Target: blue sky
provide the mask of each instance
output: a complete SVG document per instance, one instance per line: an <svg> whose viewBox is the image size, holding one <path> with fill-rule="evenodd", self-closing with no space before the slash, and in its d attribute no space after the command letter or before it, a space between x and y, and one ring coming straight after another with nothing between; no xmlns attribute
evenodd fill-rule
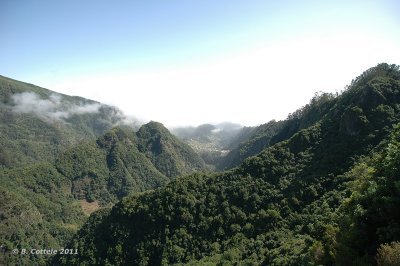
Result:
<svg viewBox="0 0 400 266"><path fill-rule="evenodd" d="M157 120L171 126L178 125L193 125L209 122L234 121L248 126L267 122L271 119L284 119L286 115L305 104L316 91L339 91L364 70L380 62L400 64L400 5L398 1L219 1L38 1L2 0L0 4L0 74L68 94L83 96L118 106L126 113L147 120Z"/></svg>

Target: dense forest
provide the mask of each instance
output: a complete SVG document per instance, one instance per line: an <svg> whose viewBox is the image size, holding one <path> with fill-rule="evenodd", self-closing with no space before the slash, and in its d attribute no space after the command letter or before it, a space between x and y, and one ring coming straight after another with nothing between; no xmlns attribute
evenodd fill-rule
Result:
<svg viewBox="0 0 400 266"><path fill-rule="evenodd" d="M0 237L8 250L30 246L67 247L77 254L46 257L38 255L16 256L4 250L3 262L13 264L20 261L54 265L400 265L400 70L398 65L379 64L361 74L339 95L324 93L317 94L307 105L291 114L283 121L272 121L255 128L243 128L224 145L231 148L227 155L219 158L214 164L217 169L227 169L221 172L206 172L204 161L187 145L181 142L159 123L151 122L138 130L114 128L92 140L67 148L52 161L13 167L4 166L1 170L1 218ZM100 205L89 217L82 210L80 202Z"/></svg>
<svg viewBox="0 0 400 266"><path fill-rule="evenodd" d="M159 123L151 122L142 126L137 133L119 128L114 128L96 140L75 146L66 150L57 157L54 163L40 162L20 167L0 169L0 200L1 212L0 239L7 249L29 247L44 246L59 247L75 233L90 213L100 208L109 207L124 197L132 193L153 189L166 184L175 177L204 169L204 163L198 155L185 144L176 139ZM44 257L29 258L36 262L43 262ZM16 256L8 258L9 262L15 262Z"/></svg>
<svg viewBox="0 0 400 266"><path fill-rule="evenodd" d="M0 173L0 231L1 255L0 264L32 263L37 264L44 264L47 256L13 256L10 252L14 248L45 247L58 248L63 246L82 225L93 211L111 206L129 194L163 186L176 177L204 169L204 162L189 146L176 138L161 123L151 122L143 125L136 131L136 124L128 125L123 121L124 117L115 108L80 98L58 95L42 88L8 79L2 78L1 96L3 96L1 132ZM23 112L16 108L21 104L28 109L33 105L39 111ZM58 117L54 115L61 111L73 113L69 116ZM98 107L95 111L85 112L89 104ZM15 98L21 96L26 98L22 103ZM36 103L27 101L33 97Z"/></svg>

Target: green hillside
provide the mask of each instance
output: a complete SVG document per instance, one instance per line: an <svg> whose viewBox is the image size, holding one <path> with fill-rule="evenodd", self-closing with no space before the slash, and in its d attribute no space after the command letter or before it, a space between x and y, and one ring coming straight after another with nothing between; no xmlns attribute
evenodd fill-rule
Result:
<svg viewBox="0 0 400 266"><path fill-rule="evenodd" d="M204 169L204 162L190 147L177 139L161 124L152 122L142 126L138 131L134 131L136 124L126 125L124 116L118 109L82 98L63 95L32 85L2 77L0 77L0 222L0 264L45 264L46 257L39 255L18 257L10 254L12 249L47 247L52 248L64 247L66 242L80 227L91 213L96 210L109 207L129 194L157 188L166 184L177 176Z"/></svg>
<svg viewBox="0 0 400 266"><path fill-rule="evenodd" d="M152 122L142 126L138 132L119 128L114 128L96 140L83 143L69 148L57 157L54 164L48 163L37 163L21 167L0 169L0 212L1 216L0 241L9 251L14 248L34 247L43 246L55 248L63 247L70 238L84 222L90 213L87 209L95 210L109 207L126 196L135 192L140 192L156 188L164 185L179 175L203 169L204 163L197 154L186 145L170 134L168 130L159 123ZM46 258L41 255L23 257L23 262L32 262L43 264ZM153 149L146 151L141 150L144 144L150 145L154 142L159 145L157 150ZM18 256L7 255L7 262L12 263L18 262ZM156 165L152 162L156 158Z"/></svg>
<svg viewBox="0 0 400 266"><path fill-rule="evenodd" d="M44 264L46 257L40 256L26 256L20 257L10 254L11 250L16 248L21 249L48 247L57 248L62 246L78 229L83 224L87 217L82 210L80 203L71 193L71 180L59 173L55 167L49 163L37 163L32 165L17 168L0 170L0 240L5 250L4 254L0 253L0 257L4 256L9 265L14 265L18 263L33 264Z"/></svg>
<svg viewBox="0 0 400 266"><path fill-rule="evenodd" d="M114 202L132 192L143 191L161 186L178 176L204 169L204 163L198 155L185 144L177 139L160 123L152 122L144 125L136 132L115 128L93 142L76 146L66 151L55 162L57 170L72 181L72 193L77 199L99 200L103 203Z"/></svg>
<svg viewBox="0 0 400 266"><path fill-rule="evenodd" d="M287 119L283 121L277 121L273 120L267 123L254 128L243 128L236 138L231 141L230 146L230 152L220 159L216 167L221 170L228 169L238 166L248 157L256 155L266 148L281 141L286 140L302 129L307 128L323 118L337 101L338 99L333 94L325 93L321 93L315 95L311 100L309 104L289 115Z"/></svg>
<svg viewBox="0 0 400 266"><path fill-rule="evenodd" d="M256 156L248 158L238 167L226 172L212 175L199 173L180 178L157 190L132 195L125 198L108 211L94 213L67 246L77 250L78 256L56 256L51 263L55 265L234 265L375 265L375 257L380 261L388 261L399 252L398 245L400 228L398 179L399 175L400 126L393 126L400 122L400 75L399 66L381 64L368 70L352 82L348 89L322 107L320 112L307 114L307 106L293 114L290 123L286 122L277 136L283 140L271 143Z"/></svg>
<svg viewBox="0 0 400 266"><path fill-rule="evenodd" d="M157 169L168 177L172 177L190 173L196 170L201 170L205 167L204 162L188 145L179 140L174 136L160 123L155 122L151 122L139 128L137 135L139 140L138 145L139 150L144 153L150 159Z"/></svg>
<svg viewBox="0 0 400 266"><path fill-rule="evenodd" d="M257 127L253 128L243 128L242 131L238 135L230 144L232 148L228 153L219 160L217 164L217 168L221 170L230 169L241 164L246 158L256 155L271 144L271 139L282 129L284 122L280 121L278 122L274 121L270 121L269 123L261 125Z"/></svg>
<svg viewBox="0 0 400 266"><path fill-rule="evenodd" d="M79 97L74 97L61 94L33 85L0 76L0 167L11 167L20 166L39 161L53 161L55 157L67 147L82 142L95 139L113 127L119 125L124 126L126 118L117 108ZM137 126L133 120L129 127L135 128Z"/></svg>

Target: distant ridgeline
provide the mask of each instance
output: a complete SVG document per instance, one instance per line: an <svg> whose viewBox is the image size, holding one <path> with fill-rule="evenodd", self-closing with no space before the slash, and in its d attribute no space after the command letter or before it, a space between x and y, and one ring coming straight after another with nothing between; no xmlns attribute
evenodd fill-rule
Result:
<svg viewBox="0 0 400 266"><path fill-rule="evenodd" d="M208 168L213 169L217 169L217 166L222 158L226 155L226 152L230 150L243 140L247 139L250 133L254 129L250 127L244 128L238 124L237 124L227 122L214 125L210 124L205 124L195 127L180 127L172 129L172 133L179 137L191 146L202 158L206 163Z"/></svg>
<svg viewBox="0 0 400 266"><path fill-rule="evenodd" d="M285 121L268 123L253 130L253 134L239 146L237 157L232 156L227 166L231 167L244 158L243 163L229 171L212 174L198 173L179 178L156 190L128 195L110 209L103 209L93 214L73 238L67 246L79 254L72 256L56 255L52 260L53 265L231 265L239 264L252 265L322 265L399 265L400 239L400 128L400 73L397 65L380 64L363 73L340 95L323 94L316 97L308 105L292 114ZM243 158L256 153L255 157Z"/></svg>
<svg viewBox="0 0 400 266"><path fill-rule="evenodd" d="M161 123L151 122L142 126L135 132L136 124L126 125L126 118L115 108L81 98L62 95L31 85L1 77L0 133L0 264L44 264L48 256L38 255L15 256L10 252L14 249L35 249L64 247L66 242L83 224L89 214L99 208L109 207L130 193L143 191L161 186L178 176L187 174L204 169L204 162L189 146L176 138Z"/></svg>

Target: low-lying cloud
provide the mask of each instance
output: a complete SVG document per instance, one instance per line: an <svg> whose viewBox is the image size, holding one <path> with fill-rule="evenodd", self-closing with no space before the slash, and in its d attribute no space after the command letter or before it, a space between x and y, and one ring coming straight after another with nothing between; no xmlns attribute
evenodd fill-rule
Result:
<svg viewBox="0 0 400 266"><path fill-rule="evenodd" d="M19 113L33 113L46 120L62 120L67 119L74 115L84 114L89 113L98 113L102 104L96 103L84 104L80 105L76 104L72 104L63 102L60 96L55 94L50 95L48 99L43 99L37 94L33 92L22 92L24 93L14 94L12 97L14 104L12 107L13 111Z"/></svg>

